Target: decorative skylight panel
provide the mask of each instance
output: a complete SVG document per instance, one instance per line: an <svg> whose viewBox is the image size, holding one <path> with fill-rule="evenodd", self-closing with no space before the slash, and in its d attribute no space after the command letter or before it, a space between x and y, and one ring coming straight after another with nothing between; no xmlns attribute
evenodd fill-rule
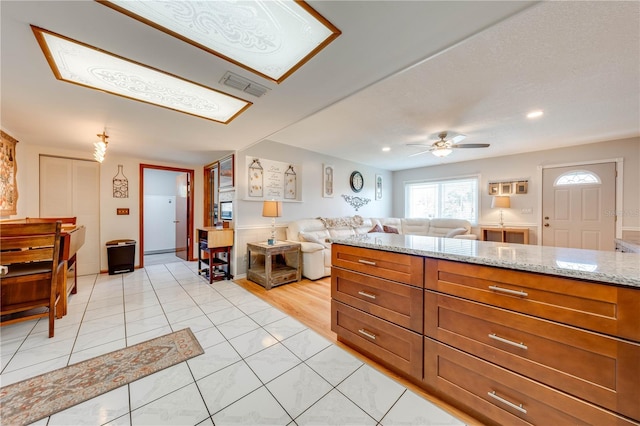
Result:
<svg viewBox="0 0 640 426"><path fill-rule="evenodd" d="M283 0L258 1L254 0L231 1L227 0L203 1L183 1L95 0L105 5L231 62L270 80L280 83L341 34L339 30L303 1Z"/></svg>
<svg viewBox="0 0 640 426"><path fill-rule="evenodd" d="M32 25L33 31L57 79L162 107L226 124L251 105L250 102L154 69Z"/></svg>

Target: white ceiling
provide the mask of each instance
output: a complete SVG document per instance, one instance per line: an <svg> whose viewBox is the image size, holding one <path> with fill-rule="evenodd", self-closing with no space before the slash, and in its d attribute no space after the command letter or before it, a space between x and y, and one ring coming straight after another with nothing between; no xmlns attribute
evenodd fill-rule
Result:
<svg viewBox="0 0 640 426"><path fill-rule="evenodd" d="M342 35L278 86L247 71L93 1L4 1L0 1L1 33L1 129L25 143L52 146L91 153L98 134L105 128L109 137L109 152L158 161L202 165L266 139L385 169L394 170L526 152L640 135L640 2L580 2L388 1L309 1L310 5L342 31ZM251 101L255 104L228 125L218 123L69 84L55 79L28 25L32 24L124 57ZM405 143L426 141L430 135L446 129L468 135L463 143L491 143L491 148L457 150L443 160L428 154L408 157L420 150ZM229 70L272 89L259 99L218 83ZM531 109L543 109L546 115L534 121L524 117ZM380 152L385 145L392 151Z"/></svg>

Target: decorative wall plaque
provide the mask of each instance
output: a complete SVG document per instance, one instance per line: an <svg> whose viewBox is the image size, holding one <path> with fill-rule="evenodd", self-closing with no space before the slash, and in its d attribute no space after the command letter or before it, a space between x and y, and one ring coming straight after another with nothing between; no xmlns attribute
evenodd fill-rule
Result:
<svg viewBox="0 0 640 426"><path fill-rule="evenodd" d="M371 199L362 197L347 195L343 194L342 196L347 203L352 206L357 212L360 207L361 207L367 204L371 201Z"/></svg>
<svg viewBox="0 0 640 426"><path fill-rule="evenodd" d="M117 174L113 178L113 198L128 198L128 180L123 173L123 165L118 165L118 170Z"/></svg>
<svg viewBox="0 0 640 426"><path fill-rule="evenodd" d="M17 140L7 134L3 131L0 131L0 216L17 215L17 209L18 191L16 177L17 172L16 149Z"/></svg>

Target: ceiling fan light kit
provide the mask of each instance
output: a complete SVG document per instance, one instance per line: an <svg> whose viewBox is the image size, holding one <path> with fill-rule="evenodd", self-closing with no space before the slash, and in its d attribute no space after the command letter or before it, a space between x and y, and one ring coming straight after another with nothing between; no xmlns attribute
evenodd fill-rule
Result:
<svg viewBox="0 0 640 426"><path fill-rule="evenodd" d="M433 155L440 158L445 157L449 155L453 152L452 149L450 149L446 147L438 147L431 151Z"/></svg>
<svg viewBox="0 0 640 426"><path fill-rule="evenodd" d="M461 134L444 131L432 136L433 138L435 136L440 139L430 145L413 143L407 144L407 146L415 146L427 148L427 150L412 154L409 157L431 152L435 156L441 158L448 156L452 153L453 149L460 148L485 148L490 146L490 144L481 143L469 144L458 144L467 136ZM448 135L452 138L447 139Z"/></svg>

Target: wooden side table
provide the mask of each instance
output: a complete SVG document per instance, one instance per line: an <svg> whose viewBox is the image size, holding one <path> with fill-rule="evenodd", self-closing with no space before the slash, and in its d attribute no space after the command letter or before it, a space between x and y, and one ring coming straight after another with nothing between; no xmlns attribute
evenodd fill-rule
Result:
<svg viewBox="0 0 640 426"><path fill-rule="evenodd" d="M225 279L229 280L233 278L231 274L229 262L231 258L231 251L233 244L233 230L228 228L224 229L209 227L198 229L198 242L199 246L198 257L198 274L200 275L204 273L208 278L210 284L214 281L224 280Z"/></svg>
<svg viewBox="0 0 640 426"><path fill-rule="evenodd" d="M515 228L485 227L481 227L481 241L491 241L512 243L529 244L529 228Z"/></svg>
<svg viewBox="0 0 640 426"><path fill-rule="evenodd" d="M301 280L302 258L301 246L299 243L287 242L278 242L274 245L269 245L265 242L247 243L247 279L255 282L263 286L268 290L275 286ZM297 262L292 266L287 264L284 257L289 254L289 261L293 256ZM264 257L264 264L258 263L260 255Z"/></svg>

